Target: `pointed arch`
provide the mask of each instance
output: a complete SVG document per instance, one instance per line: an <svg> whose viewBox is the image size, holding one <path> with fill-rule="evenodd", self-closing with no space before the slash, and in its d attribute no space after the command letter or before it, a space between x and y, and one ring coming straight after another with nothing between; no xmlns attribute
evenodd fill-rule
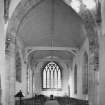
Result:
<svg viewBox="0 0 105 105"><path fill-rule="evenodd" d="M52 62L48 62L43 68L42 71L42 75L43 79L42 80L42 88L45 89L61 89L61 83L62 79L61 76L62 72L61 74L61 69L59 65L55 62L51 61Z"/></svg>

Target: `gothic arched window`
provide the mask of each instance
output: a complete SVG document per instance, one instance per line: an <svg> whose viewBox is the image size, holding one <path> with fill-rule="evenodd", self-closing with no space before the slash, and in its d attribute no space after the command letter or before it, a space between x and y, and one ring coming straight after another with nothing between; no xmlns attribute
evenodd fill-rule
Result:
<svg viewBox="0 0 105 105"><path fill-rule="evenodd" d="M43 89L61 89L61 70L59 66L59 65L54 62L50 61L52 62L47 63L43 70Z"/></svg>
<svg viewBox="0 0 105 105"><path fill-rule="evenodd" d="M82 62L84 62L83 66L82 77L82 82L83 94L87 94L88 92L88 56L86 52L84 54L84 61Z"/></svg>

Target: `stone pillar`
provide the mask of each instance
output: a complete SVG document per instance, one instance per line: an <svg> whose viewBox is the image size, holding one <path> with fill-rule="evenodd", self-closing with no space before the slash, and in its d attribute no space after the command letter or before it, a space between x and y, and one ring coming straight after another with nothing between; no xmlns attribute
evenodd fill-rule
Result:
<svg viewBox="0 0 105 105"><path fill-rule="evenodd" d="M13 42L11 46L12 48L11 52L10 65L10 100L9 105L16 105L14 104L15 102L15 96L14 98L15 92L15 87L16 79L16 75L15 62L15 46Z"/></svg>
<svg viewBox="0 0 105 105"><path fill-rule="evenodd" d="M101 3L101 10L102 22L102 33L105 34L105 0L102 0Z"/></svg>
<svg viewBox="0 0 105 105"><path fill-rule="evenodd" d="M9 105L9 86L10 78L9 80L10 75L8 74L10 74L9 70L10 72L10 68L8 67L10 67L9 60L9 54L8 56L6 51L5 60L5 81L6 79L5 84L5 105Z"/></svg>
<svg viewBox="0 0 105 105"><path fill-rule="evenodd" d="M99 74L99 105L105 105L105 35L101 36L100 37L100 56L99 54L100 59L98 60L100 60L100 64L99 69L100 69Z"/></svg>
<svg viewBox="0 0 105 105"><path fill-rule="evenodd" d="M89 58L89 64L88 77L88 93L89 105L95 105L94 102L95 104L94 99L94 91L95 87L94 82L94 66L93 61L94 55L91 55Z"/></svg>
<svg viewBox="0 0 105 105"><path fill-rule="evenodd" d="M11 34L7 36L6 52L6 81L7 79L6 86L6 95L7 93L6 98L7 104L5 105L15 105L15 96L14 98L15 93L15 89L16 77L15 62L15 40L16 42L15 38L15 34Z"/></svg>
<svg viewBox="0 0 105 105"><path fill-rule="evenodd" d="M98 81L99 67L99 63L98 65L99 61L99 49L97 45L96 44L95 42L92 46L90 43L90 48L91 48L89 52L89 63L88 78L88 93L89 105L99 105L99 102L98 97L99 99L98 88L99 86ZM97 40L98 42L96 43L99 43L99 40ZM93 41L94 43L94 40Z"/></svg>
<svg viewBox="0 0 105 105"><path fill-rule="evenodd" d="M0 68L1 82L1 95L0 99L1 97L1 102L0 103L2 103L2 105L6 105L6 88L5 81L6 83L5 74L5 39L4 26L3 14L4 10L2 9L4 9L3 5L4 7L3 0L0 0Z"/></svg>
<svg viewBox="0 0 105 105"><path fill-rule="evenodd" d="M105 0L102 0L101 3L101 9L102 23L102 29L101 27L102 31L102 35L100 35L100 42L99 40L100 44L99 61L99 105L105 105Z"/></svg>

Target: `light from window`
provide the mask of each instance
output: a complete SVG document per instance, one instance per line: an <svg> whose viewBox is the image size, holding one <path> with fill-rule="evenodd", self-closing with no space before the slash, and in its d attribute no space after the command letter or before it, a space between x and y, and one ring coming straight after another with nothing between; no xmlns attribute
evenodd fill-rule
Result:
<svg viewBox="0 0 105 105"><path fill-rule="evenodd" d="M80 1L78 0L72 0L71 5L72 9L73 8L78 14L80 10Z"/></svg>
<svg viewBox="0 0 105 105"><path fill-rule="evenodd" d="M44 67L43 72L43 88L46 89L60 89L61 87L61 71L59 66L54 62L50 62Z"/></svg>
<svg viewBox="0 0 105 105"><path fill-rule="evenodd" d="M83 4L86 5L87 8L90 9L90 10L95 8L96 6L95 0L82 0Z"/></svg>

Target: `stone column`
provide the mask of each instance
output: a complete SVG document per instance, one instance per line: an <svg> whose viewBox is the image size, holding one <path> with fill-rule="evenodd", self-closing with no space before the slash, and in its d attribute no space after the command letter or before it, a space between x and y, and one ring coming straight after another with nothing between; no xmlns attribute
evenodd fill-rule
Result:
<svg viewBox="0 0 105 105"><path fill-rule="evenodd" d="M88 77L88 93L89 105L95 105L94 102L94 91L95 87L94 82L94 66L93 61L94 55L91 55L89 58L89 64Z"/></svg>
<svg viewBox="0 0 105 105"><path fill-rule="evenodd" d="M105 33L105 0L102 0L101 3L101 10L102 22L102 32L104 36Z"/></svg>
<svg viewBox="0 0 105 105"><path fill-rule="evenodd" d="M6 83L5 76L5 39L4 26L3 14L4 10L2 9L4 9L3 5L4 7L3 0L0 0L0 68L1 82L1 102L0 103L2 103L2 105L6 105L6 86L5 81Z"/></svg>
<svg viewBox="0 0 105 105"><path fill-rule="evenodd" d="M88 78L88 93L89 105L99 105L99 96L98 92L99 84L99 76L98 78L99 72L99 63L98 65L99 61L99 54L98 56L99 52L96 53L98 54L96 54L95 50L94 52L91 53L90 51L89 58L89 63ZM100 49L96 50L98 51L98 50ZM99 40L98 41L99 43Z"/></svg>
<svg viewBox="0 0 105 105"><path fill-rule="evenodd" d="M101 0L101 11L102 21L102 25L101 26L103 27L101 28L102 30L101 29L102 33L99 37L100 41L99 40L100 44L99 57L99 105L105 105L105 0Z"/></svg>
<svg viewBox="0 0 105 105"><path fill-rule="evenodd" d="M99 58L100 62L98 63L100 63L99 68L100 69L99 74L99 105L105 105L105 35L101 36L100 37L100 54L99 56L100 60Z"/></svg>
<svg viewBox="0 0 105 105"><path fill-rule="evenodd" d="M7 51L6 50L5 61L5 104L3 105L9 105L9 86L10 78L9 80L10 74L9 76L10 72L10 65L9 60L10 62L9 57L9 55L7 55Z"/></svg>
<svg viewBox="0 0 105 105"><path fill-rule="evenodd" d="M6 86L6 97L7 105L15 105L15 96L14 98L15 92L15 88L16 78L15 80L16 76L15 63L15 43L16 39L15 38L15 34L14 33L7 36L7 44L6 48L7 46L6 51L6 81L7 79Z"/></svg>
<svg viewBox="0 0 105 105"><path fill-rule="evenodd" d="M99 60L98 57L99 59L99 50L98 52L99 49L97 45L96 44L96 43L93 43L93 45L90 44L90 48L91 48L89 52L89 63L88 78L88 93L89 105L98 105L99 103L97 99L98 99L98 82L97 84L98 80L98 77L97 77L99 70L99 66L98 68L99 64L98 65ZM99 39L98 42L97 43L99 43ZM92 41L94 42L94 40Z"/></svg>

